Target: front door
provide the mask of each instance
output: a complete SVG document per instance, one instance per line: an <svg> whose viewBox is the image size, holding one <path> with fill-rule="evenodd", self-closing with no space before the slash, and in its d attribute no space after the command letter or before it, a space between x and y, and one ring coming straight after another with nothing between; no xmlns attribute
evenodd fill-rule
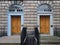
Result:
<svg viewBox="0 0 60 45"><path fill-rule="evenodd" d="M21 17L19 16L11 16L11 33L14 34L20 34L21 28Z"/></svg>
<svg viewBox="0 0 60 45"><path fill-rule="evenodd" d="M40 16L40 33L43 34L49 34L50 32L50 16Z"/></svg>

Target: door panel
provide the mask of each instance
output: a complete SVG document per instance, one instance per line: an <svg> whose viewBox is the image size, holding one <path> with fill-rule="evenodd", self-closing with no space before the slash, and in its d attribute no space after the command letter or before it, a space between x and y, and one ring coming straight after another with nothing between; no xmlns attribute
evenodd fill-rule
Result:
<svg viewBox="0 0 60 45"><path fill-rule="evenodd" d="M49 31L50 27L50 20L49 16L46 16L46 33L49 33L50 29Z"/></svg>
<svg viewBox="0 0 60 45"><path fill-rule="evenodd" d="M50 29L50 17L48 16L40 16L40 33L44 34L48 34Z"/></svg>
<svg viewBox="0 0 60 45"><path fill-rule="evenodd" d="M40 17L40 26L41 32L40 30L41 33L45 32L44 28L45 30L45 17Z"/></svg>
<svg viewBox="0 0 60 45"><path fill-rule="evenodd" d="M11 19L11 30L12 34L19 34L21 29L21 17L19 16L12 16Z"/></svg>
<svg viewBox="0 0 60 45"><path fill-rule="evenodd" d="M20 33L21 27L21 17L18 17L18 33Z"/></svg>

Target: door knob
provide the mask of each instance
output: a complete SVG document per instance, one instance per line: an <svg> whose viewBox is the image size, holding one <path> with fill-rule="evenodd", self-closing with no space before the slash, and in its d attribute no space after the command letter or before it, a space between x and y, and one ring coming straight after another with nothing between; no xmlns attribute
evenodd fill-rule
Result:
<svg viewBox="0 0 60 45"><path fill-rule="evenodd" d="M50 26L53 27L53 25Z"/></svg>

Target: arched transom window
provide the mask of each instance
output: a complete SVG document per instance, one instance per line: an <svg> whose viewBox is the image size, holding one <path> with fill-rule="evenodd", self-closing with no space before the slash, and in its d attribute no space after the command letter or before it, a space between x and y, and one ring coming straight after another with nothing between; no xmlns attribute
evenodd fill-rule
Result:
<svg viewBox="0 0 60 45"><path fill-rule="evenodd" d="M15 11L19 12L23 12L23 7L19 5L13 4L9 7L9 11L11 12L11 11L15 12Z"/></svg>
<svg viewBox="0 0 60 45"><path fill-rule="evenodd" d="M43 4L39 6L38 7L38 11L52 11L51 6L47 4Z"/></svg>

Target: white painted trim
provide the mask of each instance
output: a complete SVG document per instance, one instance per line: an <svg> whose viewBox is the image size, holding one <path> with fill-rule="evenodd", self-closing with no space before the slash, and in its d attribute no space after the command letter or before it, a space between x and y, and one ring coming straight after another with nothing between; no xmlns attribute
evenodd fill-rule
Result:
<svg viewBox="0 0 60 45"><path fill-rule="evenodd" d="M11 36L11 17L12 15L15 16L19 16L17 15L21 16L21 29L21 31L23 27L22 26L23 24L24 26L24 13L22 12L8 12L8 26L7 35L10 36Z"/></svg>
<svg viewBox="0 0 60 45"><path fill-rule="evenodd" d="M53 26L52 28L51 25L53 25L53 17L52 12L38 12L37 15L38 13L37 20L37 25L39 26L38 29L40 33L40 25L39 21L40 23L39 19L40 21L40 16L43 15L49 15L50 17L50 34L48 35L53 36L54 34Z"/></svg>

